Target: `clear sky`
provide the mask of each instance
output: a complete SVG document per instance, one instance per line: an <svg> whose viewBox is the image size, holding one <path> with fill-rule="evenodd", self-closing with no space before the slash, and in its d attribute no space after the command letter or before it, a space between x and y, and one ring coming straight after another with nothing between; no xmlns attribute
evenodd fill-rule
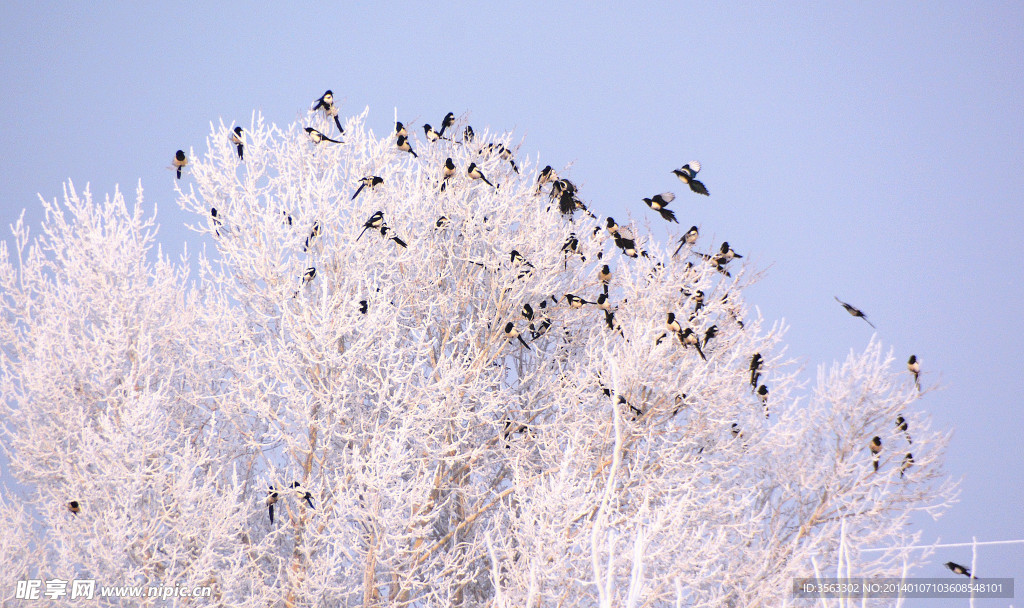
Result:
<svg viewBox="0 0 1024 608"><path fill-rule="evenodd" d="M299 11L215 2L102 7L94 3L9 3L0 24L0 132L4 146L0 172L0 226L7 227L25 207L32 225L42 218L36 194L53 199L67 178L101 196L119 184L130 196L140 178L149 204L158 204L164 252L177 252L188 234L174 200L170 161L176 148L205 150L210 121L248 125L254 110L282 126L294 121L329 87L346 116L370 107L368 123L380 136L392 130L393 110L421 136L423 121L437 125L446 112L468 113L474 128L513 129L526 139L520 153L541 154L541 164L573 165L570 174L595 212L650 219L661 239L670 234L639 199L668 189L682 196L673 206L683 225L700 224L704 246L726 240L766 275L746 296L766 318L789 322L788 353L804 362L809 383L817 367L864 348L873 330L841 309L833 295L863 308L897 358L897 370L912 352L922 360L924 387L941 387L922 401L937 426L954 430L947 470L963 481L961 502L937 523L927 523L925 541L962 542L1024 538L1024 409L1020 397L1024 286L1024 3L1000 2L730 4L653 2L634 10L615 3L413 3ZM1024 545L981 549L978 576L1024 576ZM711 198L686 193L669 171L696 158ZM970 549L942 549L919 575L944 576L944 561L970 562Z"/></svg>

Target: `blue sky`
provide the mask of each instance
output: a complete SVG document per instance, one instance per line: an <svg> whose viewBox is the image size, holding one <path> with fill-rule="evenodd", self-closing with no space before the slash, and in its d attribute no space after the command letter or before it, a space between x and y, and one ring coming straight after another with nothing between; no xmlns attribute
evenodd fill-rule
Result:
<svg viewBox="0 0 1024 608"><path fill-rule="evenodd" d="M640 11L605 2L493 4L451 2L300 11L215 3L118 8L79 4L12 4L0 24L0 126L5 148L0 170L0 226L7 227L25 207L33 225L42 219L36 193L57 198L67 177L101 195L118 185L131 194L140 178L149 203L158 204L165 252L191 236L174 201L170 159L177 148L204 150L210 121L248 123L254 109L281 126L296 120L326 88L332 88L345 116L370 108L368 122L380 136L391 130L394 107L405 122L437 124L446 112L469 113L474 128L513 129L526 140L521 150L557 167L570 163L582 196L598 213L651 219L663 239L667 234L639 199L668 189L686 195L669 171L696 158L712 197L682 196L673 206L683 225L700 224L704 243L727 241L767 275L746 296L769 319L787 319L789 354L804 361L811 381L816 367L864 348L873 330L845 313L832 298L837 296L864 309L901 364L913 352L921 358L925 386L942 386L922 402L938 427L954 429L947 470L963 481L961 502L939 522L927 525L927 541L1024 539L1024 454L1019 441L1024 415L1018 394L1024 255L1024 3L731 4L727 9L708 3L649 3ZM1024 545L983 548L978 576L1024 575ZM944 560L970 562L970 549L944 549L919 574L942 577Z"/></svg>

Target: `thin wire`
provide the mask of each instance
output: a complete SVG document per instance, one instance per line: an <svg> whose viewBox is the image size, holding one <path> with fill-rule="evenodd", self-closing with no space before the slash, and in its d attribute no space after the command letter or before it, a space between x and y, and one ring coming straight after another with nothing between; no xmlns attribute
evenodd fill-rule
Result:
<svg viewBox="0 0 1024 608"><path fill-rule="evenodd" d="M989 545L1016 544L1024 544L1024 539L1018 540L991 541L972 543L939 544L899 547L864 549L860 552L873 552L888 551L898 549L927 549L953 547L965 547Z"/></svg>

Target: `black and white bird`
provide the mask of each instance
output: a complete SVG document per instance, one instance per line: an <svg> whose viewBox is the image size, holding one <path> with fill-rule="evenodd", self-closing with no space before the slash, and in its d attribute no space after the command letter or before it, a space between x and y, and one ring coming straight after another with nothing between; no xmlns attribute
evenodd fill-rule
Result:
<svg viewBox="0 0 1024 608"><path fill-rule="evenodd" d="M407 152L411 154L416 158L418 158L418 156L411 146L408 141L407 136L403 135L399 135L396 141L396 145L399 150Z"/></svg>
<svg viewBox="0 0 1024 608"><path fill-rule="evenodd" d="M707 359L701 348L699 335L691 328L687 327L680 335L680 339L685 346L692 346L696 349L700 356L705 362Z"/></svg>
<svg viewBox="0 0 1024 608"><path fill-rule="evenodd" d="M429 142L435 142L440 139L442 139L441 135L436 131L432 127L429 123L423 125L424 132L426 137Z"/></svg>
<svg viewBox="0 0 1024 608"><path fill-rule="evenodd" d="M765 414L766 419L769 418L769 414L768 401L769 391L767 386L762 384L758 388L756 392L758 396L762 403Z"/></svg>
<svg viewBox="0 0 1024 608"><path fill-rule="evenodd" d="M470 126L467 126L464 130L463 137L463 141L468 143L473 141L475 137L474 129Z"/></svg>
<svg viewBox="0 0 1024 608"><path fill-rule="evenodd" d="M701 166L699 162L695 161L689 163L684 165L679 169L672 171L678 178L681 182L688 185L693 192L707 196L709 193L703 183L695 179L696 174L700 171Z"/></svg>
<svg viewBox="0 0 1024 608"><path fill-rule="evenodd" d="M598 280L605 285L605 294L607 291L608 285L611 279L611 273L609 265L605 264L600 269L598 273Z"/></svg>
<svg viewBox="0 0 1024 608"><path fill-rule="evenodd" d="M399 137L408 137L408 132L406 128L402 122L396 121L395 131L395 135Z"/></svg>
<svg viewBox="0 0 1024 608"><path fill-rule="evenodd" d="M633 238L629 238L620 234L617 234L614 239L615 245L621 249L625 255L632 258L637 258L639 254L644 257L648 257L647 251L642 251L637 249L635 241Z"/></svg>
<svg viewBox="0 0 1024 608"><path fill-rule="evenodd" d="M274 505L279 499L279 493L275 490L273 485L271 485L268 490L268 494L265 503L268 507L269 517L270 523L273 524L274 522Z"/></svg>
<svg viewBox="0 0 1024 608"><path fill-rule="evenodd" d="M380 227L380 232L382 236L391 240L403 248L407 248L408 247L407 243L396 234L395 236L388 237L388 232L394 232L392 228L385 224Z"/></svg>
<svg viewBox="0 0 1024 608"><path fill-rule="evenodd" d="M444 165L443 170L442 182L440 188L441 192L445 191L447 183L456 173L456 167L451 157L448 157Z"/></svg>
<svg viewBox="0 0 1024 608"><path fill-rule="evenodd" d="M905 471L911 467L914 463L914 459L912 453L908 452L905 456L901 464L900 475L901 479L904 475Z"/></svg>
<svg viewBox="0 0 1024 608"><path fill-rule="evenodd" d="M441 128L438 134L439 137L443 137L445 130L453 125L455 120L454 113L452 112L448 112L443 119L441 124Z"/></svg>
<svg viewBox="0 0 1024 608"><path fill-rule="evenodd" d="M368 310L368 301L366 300L361 300L359 303L359 312L364 315L367 314Z"/></svg>
<svg viewBox="0 0 1024 608"><path fill-rule="evenodd" d="M384 216L383 211L378 210L364 223L364 227L356 239L358 241L367 229L381 229L384 225Z"/></svg>
<svg viewBox="0 0 1024 608"><path fill-rule="evenodd" d="M727 240L726 242L723 242L720 248L719 255L724 261L725 264L735 258L743 258L743 256L736 253L729 244Z"/></svg>
<svg viewBox="0 0 1024 608"><path fill-rule="evenodd" d="M950 561L945 563L944 565L955 574L963 575L968 577L972 579L978 578L972 574L968 568L962 565Z"/></svg>
<svg viewBox="0 0 1024 608"><path fill-rule="evenodd" d="M291 483L291 488L294 489L301 499L305 500L310 508L314 510L311 493L300 488L300 484L297 480Z"/></svg>
<svg viewBox="0 0 1024 608"><path fill-rule="evenodd" d="M750 373L750 383L752 388L756 388L761 375L760 370L763 365L763 359L760 353L755 353L752 357L749 367Z"/></svg>
<svg viewBox="0 0 1024 608"><path fill-rule="evenodd" d="M873 469L874 471L878 471L879 465L879 457L882 450L882 442L880 436L876 436L871 439L868 447L872 455Z"/></svg>
<svg viewBox="0 0 1024 608"><path fill-rule="evenodd" d="M220 218L217 210L215 207L211 207L211 221L214 226L215 233L219 238L220 234L219 229L222 226L222 222Z"/></svg>
<svg viewBox="0 0 1024 608"><path fill-rule="evenodd" d="M442 229L448 227L450 224L450 220L445 216L441 216L436 220L435 225L435 229Z"/></svg>
<svg viewBox="0 0 1024 608"><path fill-rule="evenodd" d="M327 118L333 118L334 122L338 129L340 134L344 134L344 130L340 122L338 109L335 105L332 90L327 90L321 97L314 102L312 111L323 110Z"/></svg>
<svg viewBox="0 0 1024 608"><path fill-rule="evenodd" d="M318 220L314 222L310 235L306 239L303 251L307 251L312 244L315 239L319 236L320 232L320 225Z"/></svg>
<svg viewBox="0 0 1024 608"><path fill-rule="evenodd" d="M231 143L235 145L239 160L244 160L244 134L241 126L236 126L230 136Z"/></svg>
<svg viewBox="0 0 1024 608"><path fill-rule="evenodd" d="M861 318L867 322L872 328L876 328L875 327L861 310L847 303L840 300L834 296L837 302L839 302L846 310L852 316Z"/></svg>
<svg viewBox="0 0 1024 608"><path fill-rule="evenodd" d="M611 309L610 303L608 300L608 293L600 293L597 299L594 303L597 308L605 311L610 313Z"/></svg>
<svg viewBox="0 0 1024 608"><path fill-rule="evenodd" d="M680 238L679 245L673 254L674 257L685 245L691 245L695 244L699 235L698 227L694 225Z"/></svg>
<svg viewBox="0 0 1024 608"><path fill-rule="evenodd" d="M649 198L643 198L644 203L653 210L658 211L665 220L678 223L674 213L672 210L667 209L668 204L672 202L675 198L674 192L664 192Z"/></svg>
<svg viewBox="0 0 1024 608"><path fill-rule="evenodd" d="M344 143L341 141L328 137L319 131L311 127L306 127L305 130L310 140L316 145L325 141L333 143Z"/></svg>
<svg viewBox="0 0 1024 608"><path fill-rule="evenodd" d="M303 283L307 284L311 282L315 279L316 275L316 267L310 267L306 269L303 275Z"/></svg>
<svg viewBox="0 0 1024 608"><path fill-rule="evenodd" d="M175 154L174 160L172 161L172 165L176 170L177 179L181 179L181 172L182 168L188 165L188 160L186 156L182 150L177 150Z"/></svg>
<svg viewBox="0 0 1024 608"><path fill-rule="evenodd" d="M917 359L916 355L911 355L908 360L907 365L908 371L913 375L915 386L920 393L921 387L919 378L920 374L920 365Z"/></svg>
<svg viewBox="0 0 1024 608"><path fill-rule="evenodd" d="M80 511L80 506L77 500L72 500L67 503L67 507L69 511L73 514L77 515Z"/></svg>
<svg viewBox="0 0 1024 608"><path fill-rule="evenodd" d="M517 338L521 342L523 346L529 348L528 344L523 338L520 333L516 328L514 322L508 322L504 328L504 332L509 340Z"/></svg>
<svg viewBox="0 0 1024 608"><path fill-rule="evenodd" d="M539 173L536 183L536 193L540 193L541 186L549 182L557 181L558 177L550 165L546 165Z"/></svg>
<svg viewBox="0 0 1024 608"><path fill-rule="evenodd" d="M471 163L467 169L467 173L471 179L477 180L481 180L493 187L495 187L486 177L480 170L475 163Z"/></svg>
<svg viewBox="0 0 1024 608"><path fill-rule="evenodd" d="M682 330L680 325L676 319L674 312L667 313L665 326L666 330L656 341L656 345L660 344L663 339L667 337L669 333L670 333L678 337L681 343L683 342L682 335Z"/></svg>
<svg viewBox="0 0 1024 608"><path fill-rule="evenodd" d="M564 297L569 306L574 309L580 309L583 305L588 304L593 304L593 302L586 301L586 300L580 297L570 293L566 293Z"/></svg>
<svg viewBox="0 0 1024 608"><path fill-rule="evenodd" d="M709 341L718 335L718 329L717 325L712 325L706 329L704 336L704 343L703 345L706 350Z"/></svg>
<svg viewBox="0 0 1024 608"><path fill-rule="evenodd" d="M370 175L360 179L360 185L352 196L350 200L354 200L365 187L368 187L372 189L383 183L383 178L375 175Z"/></svg>
<svg viewBox="0 0 1024 608"><path fill-rule="evenodd" d="M909 444L912 444L912 439L909 433L909 426L906 420L902 415L898 415L895 420L895 424L897 428L897 430L902 431Z"/></svg>

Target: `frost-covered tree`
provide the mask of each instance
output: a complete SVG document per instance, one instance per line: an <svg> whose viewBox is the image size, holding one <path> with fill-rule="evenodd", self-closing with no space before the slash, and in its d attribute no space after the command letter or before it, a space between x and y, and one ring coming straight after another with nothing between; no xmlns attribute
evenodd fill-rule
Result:
<svg viewBox="0 0 1024 608"><path fill-rule="evenodd" d="M133 206L118 192L101 204L68 184L63 202L46 202L41 235L17 222L12 248L0 248L0 417L2 445L18 488L0 496L0 597L10 598L18 579L95 577L101 584L212 585L217 606L748 606L784 604L795 579L836 568L841 529L845 561L860 576L899 576L913 559L901 550L860 555L858 548L910 545L912 513L942 509L954 493L940 469L946 436L931 429L912 380L875 341L803 386L797 365L783 356L782 329L753 315L742 294L755 275L708 243L661 243L635 222L616 224L586 206L586 190L536 166L535 159L517 155L510 135L484 132L466 140L458 120L441 139L378 137L365 126L366 112L345 122L344 143L313 142L300 124L282 130L257 119L244 130L244 161L228 126L213 127L204 156L192 155L177 191L179 205L196 215L192 226L216 253L171 260L161 250L140 190ZM310 114L311 125L331 134L326 117Z"/></svg>

